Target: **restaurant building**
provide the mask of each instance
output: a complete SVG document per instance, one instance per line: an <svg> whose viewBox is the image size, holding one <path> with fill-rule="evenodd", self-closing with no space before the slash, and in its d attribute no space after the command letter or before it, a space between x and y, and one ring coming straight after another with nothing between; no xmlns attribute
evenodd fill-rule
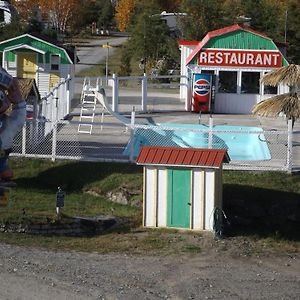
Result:
<svg viewBox="0 0 300 300"><path fill-rule="evenodd" d="M261 83L260 79L267 73L282 66L288 65L287 61L278 47L273 40L264 34L242 25L236 24L231 26L209 32L200 42L196 41L187 41L183 40L179 41L181 52L181 75L183 75L181 81L180 96L185 102L185 108L187 111L223 113L233 114L237 113L242 114L249 114L255 104L274 95L288 92L289 88L283 84L276 87L267 86Z"/></svg>

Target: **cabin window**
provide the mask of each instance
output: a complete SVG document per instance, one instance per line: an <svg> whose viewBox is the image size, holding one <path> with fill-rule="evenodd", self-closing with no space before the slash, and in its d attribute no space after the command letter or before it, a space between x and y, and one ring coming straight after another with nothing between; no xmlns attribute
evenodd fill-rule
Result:
<svg viewBox="0 0 300 300"><path fill-rule="evenodd" d="M60 56L58 55L51 55L51 70L59 70L60 60Z"/></svg>
<svg viewBox="0 0 300 300"><path fill-rule="evenodd" d="M221 93L237 93L237 72L231 71L220 71L219 73L218 88L218 92Z"/></svg>
<svg viewBox="0 0 300 300"><path fill-rule="evenodd" d="M241 92L243 94L259 94L259 90L260 84L259 79L260 81L260 73L258 72L242 72Z"/></svg>

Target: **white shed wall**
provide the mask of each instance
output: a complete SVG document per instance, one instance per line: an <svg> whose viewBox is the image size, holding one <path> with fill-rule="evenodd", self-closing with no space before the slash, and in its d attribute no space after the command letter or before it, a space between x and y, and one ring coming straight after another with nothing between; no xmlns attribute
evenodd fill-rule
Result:
<svg viewBox="0 0 300 300"><path fill-rule="evenodd" d="M167 169L165 168L158 168L157 173L157 226L160 227L166 227L167 225Z"/></svg>
<svg viewBox="0 0 300 300"><path fill-rule="evenodd" d="M215 171L213 170L208 170L206 171L205 190L205 202L204 206L205 212L204 211L205 219L205 225L204 229L207 230L213 230L213 214L215 203L215 196L216 198L215 191L215 183L216 185L215 178Z"/></svg>
<svg viewBox="0 0 300 300"><path fill-rule="evenodd" d="M152 227L156 226L156 168L152 167L148 167L150 168L146 168L146 170L144 174L145 178L145 191L144 210L144 225Z"/></svg>
<svg viewBox="0 0 300 300"><path fill-rule="evenodd" d="M204 185L205 187L205 174L204 170L198 169L199 170L194 170L193 181L193 202L192 200L193 208L193 216L192 229L201 230L205 229L204 228L204 208L205 190Z"/></svg>
<svg viewBox="0 0 300 300"><path fill-rule="evenodd" d="M191 224L190 228L193 230L213 230L213 220L215 207L222 208L222 172L218 169L204 169L198 168L192 170L191 194L192 196L191 219ZM168 168L145 167L144 172L144 226L153 227L167 227L167 208Z"/></svg>

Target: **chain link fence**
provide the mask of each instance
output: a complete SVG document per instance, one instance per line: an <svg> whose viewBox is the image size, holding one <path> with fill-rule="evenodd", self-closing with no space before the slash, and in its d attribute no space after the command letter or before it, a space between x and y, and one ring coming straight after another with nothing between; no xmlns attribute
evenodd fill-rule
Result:
<svg viewBox="0 0 300 300"><path fill-rule="evenodd" d="M209 148L227 149L231 160L229 164L224 164L224 169L245 170L270 170L291 172L299 169L300 163L300 132L296 132L289 136L288 131L270 130L233 130L234 126L224 129L211 129L207 126L200 129L187 126L179 128L171 124L167 126L135 125L126 125L119 123L104 123L96 122L92 123L92 134L78 133L79 122L62 120L57 122L27 120L21 132L16 136L13 147L11 156L19 156L37 158L95 161L122 162L133 162L138 154L140 149L144 145L150 145L180 147Z"/></svg>

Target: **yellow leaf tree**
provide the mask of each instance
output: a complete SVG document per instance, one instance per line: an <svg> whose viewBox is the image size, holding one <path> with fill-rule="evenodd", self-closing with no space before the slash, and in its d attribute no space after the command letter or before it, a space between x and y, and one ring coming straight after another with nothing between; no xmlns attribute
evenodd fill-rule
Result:
<svg viewBox="0 0 300 300"><path fill-rule="evenodd" d="M131 18L137 1L135 0L120 0L116 8L116 12L115 16L117 23L118 29L121 31L125 31L130 23Z"/></svg>

